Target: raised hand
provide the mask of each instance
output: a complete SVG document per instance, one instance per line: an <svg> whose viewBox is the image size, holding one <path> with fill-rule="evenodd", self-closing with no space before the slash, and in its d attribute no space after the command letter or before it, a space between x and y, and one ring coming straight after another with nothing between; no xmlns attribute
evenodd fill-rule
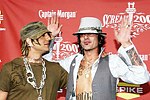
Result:
<svg viewBox="0 0 150 100"><path fill-rule="evenodd" d="M52 32L52 36L54 37L58 35L61 31L62 25L59 25L59 20L58 16L54 15L56 16L52 16L51 18L48 18L48 25L47 26L48 30Z"/></svg>
<svg viewBox="0 0 150 100"><path fill-rule="evenodd" d="M123 47L127 47L131 45L132 44L131 41L131 28L132 26L130 22L129 23L129 18L125 18L121 21L120 28L116 30L116 28L114 31L116 40L121 43Z"/></svg>

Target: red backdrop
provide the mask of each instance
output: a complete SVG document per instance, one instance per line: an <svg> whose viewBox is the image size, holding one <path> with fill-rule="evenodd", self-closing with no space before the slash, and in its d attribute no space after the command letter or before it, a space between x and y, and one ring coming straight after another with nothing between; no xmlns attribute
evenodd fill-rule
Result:
<svg viewBox="0 0 150 100"><path fill-rule="evenodd" d="M0 0L0 70L2 65L7 62L21 55L20 48L20 36L19 32L22 27L26 24L30 22L39 20L47 24L48 17L50 17L56 13L60 17L60 21L63 26L62 33L61 37L62 41L56 41L53 54L54 55L53 59L61 59L65 57L73 54L77 52L77 46L73 43L77 40L72 34L78 30L79 23L81 17L89 16L93 16L99 18L103 25L103 32L107 32L107 36L106 51L109 52L116 53L116 46L114 40L113 28L116 28L123 17L127 15L133 15L133 25L132 29L133 33L133 41L137 48L142 58L147 65L150 71L150 45L149 47L150 39L149 40L150 34L150 5L149 7L150 1L148 0ZM148 100L150 97L150 82L143 85L139 85L127 84L120 82L118 86L118 91L117 96L118 100ZM58 98L60 100L64 100L64 96L65 92L59 93ZM128 9L131 13L127 12Z"/></svg>

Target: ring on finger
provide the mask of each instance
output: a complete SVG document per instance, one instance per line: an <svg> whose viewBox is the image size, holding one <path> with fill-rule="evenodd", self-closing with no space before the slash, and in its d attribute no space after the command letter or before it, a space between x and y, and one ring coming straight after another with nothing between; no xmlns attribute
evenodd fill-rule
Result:
<svg viewBox="0 0 150 100"><path fill-rule="evenodd" d="M130 27L130 25L126 25L126 28Z"/></svg>

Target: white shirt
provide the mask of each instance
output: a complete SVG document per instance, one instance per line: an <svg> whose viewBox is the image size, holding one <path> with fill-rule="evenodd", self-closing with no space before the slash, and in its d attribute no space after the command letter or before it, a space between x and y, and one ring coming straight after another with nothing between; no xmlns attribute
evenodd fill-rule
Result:
<svg viewBox="0 0 150 100"><path fill-rule="evenodd" d="M138 84L142 84L148 82L149 80L149 73L145 64L142 60L141 58L140 58L144 66L138 66L132 65L131 60L129 58L128 54L125 52L133 47L136 51L138 55L138 53L134 45L132 45L126 48L124 48L121 46L118 51L118 54L122 55L125 59L126 60L126 64L119 56L120 55L114 54L110 54L109 57L109 65L110 71L113 76L114 77L118 79L120 78L124 81L130 83ZM70 69L70 66L72 61L77 54L76 61L74 71L73 76L74 74L74 89L76 89L76 83L77 75L81 60L83 59L83 55L79 53L76 54L71 56L63 60L58 61L63 68L69 73ZM94 78L98 65L99 59L101 55L102 54L100 54L98 59L96 60L92 66L91 72L92 74L92 79ZM44 58L50 61L48 58L52 54L47 54L49 55L44 56Z"/></svg>

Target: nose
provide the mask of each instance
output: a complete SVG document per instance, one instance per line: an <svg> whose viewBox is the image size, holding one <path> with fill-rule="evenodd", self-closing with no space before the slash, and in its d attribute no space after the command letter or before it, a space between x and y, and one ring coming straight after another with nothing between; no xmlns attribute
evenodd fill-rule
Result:
<svg viewBox="0 0 150 100"><path fill-rule="evenodd" d="M84 37L85 39L88 38L88 34L84 34Z"/></svg>

